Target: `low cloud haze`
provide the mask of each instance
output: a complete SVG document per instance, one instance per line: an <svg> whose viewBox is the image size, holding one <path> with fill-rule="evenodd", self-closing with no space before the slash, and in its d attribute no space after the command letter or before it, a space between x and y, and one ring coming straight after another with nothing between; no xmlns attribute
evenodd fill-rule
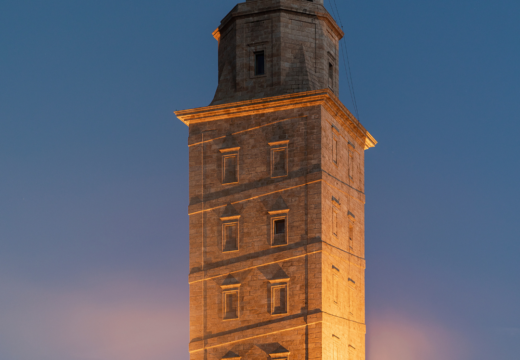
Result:
<svg viewBox="0 0 520 360"><path fill-rule="evenodd" d="M188 128L173 116L173 111L209 105L217 88L218 44L211 34L238 1L112 0L108 1L64 0L1 0L0 5L0 360L188 360L189 329L188 324ZM431 1L335 1L342 17L361 122L380 143L366 152L366 238L367 360L518 360L520 352L520 245L518 228L520 129L520 46L520 4L518 0ZM353 107L345 71L341 69L339 99L349 108Z"/></svg>
<svg viewBox="0 0 520 360"><path fill-rule="evenodd" d="M14 360L31 359L52 360L59 359L82 360L140 360L144 359L163 360L172 359L172 353L181 355L187 352L186 345L189 340L186 330L188 326L188 314L185 303L174 302L175 296L173 288L167 291L163 287L159 288L126 278L120 278L107 281L102 280L84 287L78 286L74 290L42 288L36 284L24 283L3 279L0 307L0 358Z"/></svg>
<svg viewBox="0 0 520 360"><path fill-rule="evenodd" d="M413 318L408 314L381 313L372 315L374 320L368 323L369 333L367 339L367 358L381 360L436 360L440 359L449 360L456 360L471 359L470 347L464 334L454 329L444 327L433 319L423 319Z"/></svg>

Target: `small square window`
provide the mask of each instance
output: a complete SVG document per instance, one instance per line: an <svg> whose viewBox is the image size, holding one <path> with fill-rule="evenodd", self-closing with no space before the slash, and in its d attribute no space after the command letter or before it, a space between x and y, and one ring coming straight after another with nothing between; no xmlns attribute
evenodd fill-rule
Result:
<svg viewBox="0 0 520 360"><path fill-rule="evenodd" d="M229 223L223 223L223 251L225 252L238 250L238 222L233 222Z"/></svg>
<svg viewBox="0 0 520 360"><path fill-rule="evenodd" d="M228 291L224 293L224 319L228 320L229 319L237 319L239 314L238 299L238 290L234 291Z"/></svg>
<svg viewBox="0 0 520 360"><path fill-rule="evenodd" d="M260 51L255 53L255 75L264 75L265 73L265 58L264 51Z"/></svg>
<svg viewBox="0 0 520 360"><path fill-rule="evenodd" d="M284 314L288 313L287 312L287 284L283 284L281 285L274 285L271 287L272 299L272 315Z"/></svg>
<svg viewBox="0 0 520 360"><path fill-rule="evenodd" d="M287 228L286 224L287 218L285 217L278 217L272 219L272 245L275 246L286 245L287 243Z"/></svg>
<svg viewBox="0 0 520 360"><path fill-rule="evenodd" d="M238 182L238 154L223 155L223 184L229 184Z"/></svg>

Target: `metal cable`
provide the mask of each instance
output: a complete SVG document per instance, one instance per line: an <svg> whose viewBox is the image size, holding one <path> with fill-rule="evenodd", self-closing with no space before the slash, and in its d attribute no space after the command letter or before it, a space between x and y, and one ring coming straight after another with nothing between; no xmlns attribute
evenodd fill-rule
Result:
<svg viewBox="0 0 520 360"><path fill-rule="evenodd" d="M343 42L340 41L340 50L342 53L343 63L345 70L347 79L347 83L356 116L359 121L359 112L353 82L351 69L350 62L348 54L348 50L345 38ZM338 6L337 5L336 0L328 0L333 14L333 16L337 18L343 31L344 31L344 27L341 18Z"/></svg>

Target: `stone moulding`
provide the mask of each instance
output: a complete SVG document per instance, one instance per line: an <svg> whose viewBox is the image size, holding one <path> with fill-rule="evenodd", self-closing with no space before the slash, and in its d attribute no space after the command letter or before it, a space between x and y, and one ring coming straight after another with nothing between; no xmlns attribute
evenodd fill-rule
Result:
<svg viewBox="0 0 520 360"><path fill-rule="evenodd" d="M278 210L268 211L268 214L271 215L285 214L289 212L291 210L289 209L280 209L282 210Z"/></svg>
<svg viewBox="0 0 520 360"><path fill-rule="evenodd" d="M344 37L344 33L340 26L335 21L329 13L320 11L307 11L291 6L283 0L274 2L273 6L267 6L262 9L255 12L255 15L259 15L276 11L281 11L287 13L294 13L303 14L310 17L315 17L319 20L327 23L328 27L334 32L338 39L342 39ZM219 26L212 34L214 38L218 41L220 40L221 32L233 18L237 19L251 14L249 10L246 6L243 11L238 10L239 6L238 5L228 13Z"/></svg>
<svg viewBox="0 0 520 360"><path fill-rule="evenodd" d="M236 220L240 219L241 215L234 215L232 216L224 216L220 217L220 220L223 221L227 221Z"/></svg>
<svg viewBox="0 0 520 360"><path fill-rule="evenodd" d="M291 141L289 140L283 140L279 141L269 142L268 145L272 147L275 146L285 145L289 143Z"/></svg>
<svg viewBox="0 0 520 360"><path fill-rule="evenodd" d="M281 278L267 280L272 284L285 283L290 281L290 278L286 277L288 278Z"/></svg>
<svg viewBox="0 0 520 360"><path fill-rule="evenodd" d="M220 149L218 150L222 153L237 152L240 150L240 147L235 147L231 148Z"/></svg>
<svg viewBox="0 0 520 360"><path fill-rule="evenodd" d="M241 284L239 283L236 283L232 284L222 285L220 286L222 290L234 290L240 288Z"/></svg>
<svg viewBox="0 0 520 360"><path fill-rule="evenodd" d="M253 115L298 108L302 108L321 105L330 113L342 120L342 125L347 131L352 132L357 136L364 145L365 150L375 146L377 142L373 136L367 131L334 94L331 90L327 89L311 91L251 100L216 105L185 110L175 111L175 115L184 123L188 126L192 124Z"/></svg>
<svg viewBox="0 0 520 360"><path fill-rule="evenodd" d="M290 354L290 352L288 351L284 352L278 352L269 354L271 359L273 360L282 359L286 359Z"/></svg>

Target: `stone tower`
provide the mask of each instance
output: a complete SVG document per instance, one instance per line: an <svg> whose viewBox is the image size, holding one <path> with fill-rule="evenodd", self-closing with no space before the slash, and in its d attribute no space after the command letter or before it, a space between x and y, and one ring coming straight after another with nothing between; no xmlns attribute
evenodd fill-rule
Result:
<svg viewBox="0 0 520 360"><path fill-rule="evenodd" d="M338 73L339 41L344 34L324 7L322 0L248 0L237 5L223 20L213 35L219 42L219 82L214 99L209 106L174 113L189 127L190 307L190 360L219 360L224 359L277 360L365 360L364 157L364 150L374 146L377 142L338 99Z"/></svg>

